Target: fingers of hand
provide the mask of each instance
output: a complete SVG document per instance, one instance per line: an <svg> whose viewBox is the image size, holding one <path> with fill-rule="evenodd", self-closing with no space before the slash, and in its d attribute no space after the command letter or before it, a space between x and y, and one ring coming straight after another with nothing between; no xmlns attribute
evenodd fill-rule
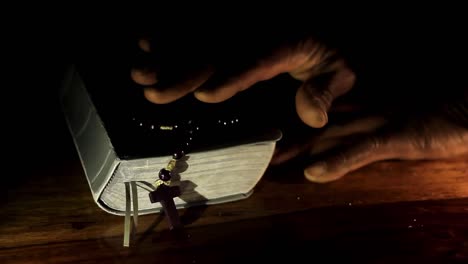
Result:
<svg viewBox="0 0 468 264"><path fill-rule="evenodd" d="M398 151L399 158L408 160L423 159L439 159L450 158L468 153L468 129L457 125L444 118L433 117L421 122L414 120L403 129L397 133L392 135L392 140L395 150Z"/></svg>
<svg viewBox="0 0 468 264"><path fill-rule="evenodd" d="M272 165L278 165L283 163L296 157L305 151L310 147L310 142L305 142L302 144L295 144L286 148L282 149L277 149L270 163Z"/></svg>
<svg viewBox="0 0 468 264"><path fill-rule="evenodd" d="M140 64L140 67L134 67L131 71L131 78L138 84L144 86L144 94L147 99L153 103L162 104L169 103L178 99L192 92L205 82L213 74L213 67L204 61L205 65L200 64L200 59L206 53L198 46L194 46L193 50L181 49L182 45L179 39L174 40L174 46L167 43L159 43L156 48L154 39L143 38L138 41L138 46L144 53L136 62Z"/></svg>
<svg viewBox="0 0 468 264"><path fill-rule="evenodd" d="M142 57L142 61L138 60L137 62L140 66L132 68L131 73L131 78L137 83L144 86L157 84L158 78L155 68L154 58L152 58L152 54L148 54L151 52L151 41L147 38L143 38L138 40L138 45L141 50L145 53Z"/></svg>
<svg viewBox="0 0 468 264"><path fill-rule="evenodd" d="M335 138L340 137L349 136L355 134L367 133L372 132L388 123L387 119L382 116L367 116L369 117L358 118L360 119L350 121L342 125L335 124L329 125L321 135L321 139Z"/></svg>
<svg viewBox="0 0 468 264"><path fill-rule="evenodd" d="M312 127L319 128L323 127L328 121L328 112L334 99L344 94L350 90L354 84L355 80L355 74L340 60L335 66L337 70L331 73L325 81L314 78L307 81L300 87L296 95L296 110L299 116L304 123ZM322 76L319 78L326 77L328 76Z"/></svg>
<svg viewBox="0 0 468 264"><path fill-rule="evenodd" d="M326 47L310 39L306 39L292 45L286 45L273 50L265 56L260 56L249 66L243 69L235 70L227 74L218 71L212 75L217 79L215 83L205 75L201 76L190 75L196 80L188 80L184 79L179 83L165 89L159 89L159 87L147 88L144 94L154 102L167 102L177 99L195 90L195 97L204 102L211 103L217 103L227 100L239 92L249 88L258 82L270 79L282 73L288 72L295 76L309 76L321 70L315 66L324 64L324 60L328 61L332 53ZM350 80L354 81L352 73L339 61L330 65L326 64L328 70L335 70L335 75L327 89L332 93L331 99L347 91ZM163 72L146 69L133 69L131 76L136 83L147 86L154 86L165 78ZM148 39L139 39L138 46L146 53L157 53ZM308 120L319 120L307 122L314 126L323 126L326 122L326 114L316 114L316 117L306 118ZM325 105L319 105L326 101L320 99L309 108L320 107L314 112L327 111L331 100ZM160 70L166 68L163 62L156 62ZM176 54L180 59L184 59L180 54Z"/></svg>
<svg viewBox="0 0 468 264"><path fill-rule="evenodd" d="M389 159L409 160L450 158L468 153L468 129L457 126L443 119L435 118L430 118L417 125L419 122L411 122L407 127L400 130L387 130L384 135L381 130L374 132L372 136L365 136L350 145L339 147L335 153L320 161L313 164L304 170L304 174L309 181L320 182L326 182L338 179L350 172L374 162ZM319 146L325 144L334 139L341 139L341 143L346 138L345 134L351 135L356 133L358 128L361 127L360 135L364 131L373 131L386 122L381 119L375 118L369 118L353 122L343 127L343 132L339 132L337 129L331 128L322 134Z"/></svg>
<svg viewBox="0 0 468 264"><path fill-rule="evenodd" d="M385 142L383 138L377 137L368 137L352 145L343 147L323 160L315 163L308 167L304 171L304 176L310 181L320 183L330 182L338 179L350 172L369 164L381 160L388 159L393 157L393 153L389 147L388 142Z"/></svg>
<svg viewBox="0 0 468 264"><path fill-rule="evenodd" d="M137 83L141 85L153 85L157 83L158 79L157 80L157 75L155 71L151 69L143 69L135 68L131 70L131 78Z"/></svg>
<svg viewBox="0 0 468 264"><path fill-rule="evenodd" d="M237 93L245 90L257 83L263 81L270 79L280 74L288 72L295 78L303 81L310 76L320 70L318 66L326 63L335 53L323 45L309 38L291 44L282 46L272 50L272 52L265 56L261 56L250 66L234 74L226 75L224 79L218 81L215 88L207 89L196 91L195 96L201 101L213 103L223 101L233 96ZM340 81L335 83L342 83L346 74L345 69L341 72L337 72ZM330 89L336 89L337 93L342 88L337 84ZM338 64L334 64L330 67L342 67Z"/></svg>
<svg viewBox="0 0 468 264"><path fill-rule="evenodd" d="M239 92L244 91L258 82L270 79L282 73L288 72L304 64L307 59L307 55L292 48L294 47L284 47L274 51L270 54L257 60L249 66L239 71L229 74L225 74L217 80L215 84L208 84L209 87L203 87L195 92L195 96L201 101L211 103L215 103L224 101L230 98Z"/></svg>
<svg viewBox="0 0 468 264"><path fill-rule="evenodd" d="M360 118L356 120L352 120L341 125L334 124L328 127L317 136L313 136L307 140L293 145L277 151L272 160L271 164L275 165L283 163L307 151L311 155L320 154L337 146L345 141L349 141L350 138L365 134L371 134L380 128L387 124L387 120L381 116L368 116L370 117Z"/></svg>
<svg viewBox="0 0 468 264"><path fill-rule="evenodd" d="M160 104L164 104L172 102L182 97L195 90L207 80L212 75L213 71L211 67L207 67L203 69L198 71L197 70L195 74L191 74L172 84L163 87L157 85L152 87L146 87L144 90L144 94L147 100L154 103Z"/></svg>
<svg viewBox="0 0 468 264"><path fill-rule="evenodd" d="M328 89L318 89L310 87L311 83L304 83L299 89L296 94L296 110L300 119L306 124L311 127L320 128L326 125L328 118L327 111L331 105L332 97Z"/></svg>
<svg viewBox="0 0 468 264"><path fill-rule="evenodd" d="M326 138L321 140L317 140L315 144L310 148L308 154L312 156L320 154L330 150L344 143L347 140L344 138Z"/></svg>

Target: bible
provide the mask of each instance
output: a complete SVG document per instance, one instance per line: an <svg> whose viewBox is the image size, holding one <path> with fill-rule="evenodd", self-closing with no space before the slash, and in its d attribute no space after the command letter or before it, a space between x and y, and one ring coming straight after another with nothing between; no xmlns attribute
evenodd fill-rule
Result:
<svg viewBox="0 0 468 264"><path fill-rule="evenodd" d="M191 94L167 104L153 104L144 98L143 87L136 84L130 77L131 69L136 66L152 67L137 48L134 36L128 36L119 31L119 34L90 37L75 39L71 64L65 74L60 93L60 103L94 200L99 207L108 213L125 216L124 233L124 246L129 246L129 235L131 231L131 217L136 228L138 215L165 212L171 229L182 227L176 210L192 206L231 202L247 198L254 193L254 189L267 169L277 143L282 137L282 124L295 120L294 95L297 81L285 74L268 81L263 81L227 100L216 104L201 103ZM196 64L211 59L221 62L217 56L205 58L205 51L211 51L210 45L218 43L217 36L208 46L193 53L183 53L186 35L175 30L169 36L158 37L158 53L149 60L163 64L168 69L161 73L162 78L157 82L164 87L181 80L180 61ZM229 70L234 72L245 66L240 58L236 63L226 65Z"/></svg>
<svg viewBox="0 0 468 264"><path fill-rule="evenodd" d="M173 183L181 187L181 195L174 200L177 209L194 205L222 203L246 198L252 194L254 188L266 170L274 151L276 143L282 136L281 130L272 125L278 118L270 109L279 110L283 99L281 95L274 97L274 89L265 84L257 88L252 88L220 104L203 104L190 95L171 104L157 105L145 100L142 89L130 79L130 66L123 63L106 63L107 67L100 63L111 57L103 57L101 61L91 55L70 66L65 75L60 94L60 100L65 117L85 173L93 197L98 206L107 212L118 215L124 215L126 206L125 182L134 181L138 184L138 214L147 214L161 212L161 203L151 203L147 193L151 191L151 185L158 177L158 171L168 163L178 144L184 143L185 138L174 130L183 131L188 122L195 122L194 128L201 130L194 140L192 149L185 159L186 168L179 168ZM281 81L279 86L287 87Z"/></svg>
<svg viewBox="0 0 468 264"><path fill-rule="evenodd" d="M151 203L147 193L152 190L150 184L157 179L159 170L167 164L181 138L174 130L166 129L170 126L182 128L185 123L198 120L196 130L208 130L196 137L193 149L184 160L185 168L178 168L177 179L172 180L181 190L181 195L174 199L176 207L180 208L203 204L213 204L234 201L249 197L267 168L274 151L276 141L281 138L281 130L260 126L261 121L244 119L245 114L238 112L232 117L222 110L217 113L203 111L198 113L198 119L194 115L182 114L188 118L167 117L168 113L160 109L150 110L158 107L140 98L140 91L135 90L131 92L140 100L123 95L108 94L107 100L102 96L106 90L103 83L98 82L90 69L80 71L78 65L69 68L64 79L60 99L64 114L94 199L98 206L107 212L118 215L124 215L126 205L125 182L135 181L140 189L147 191L138 191L138 214L158 213L161 209L161 203ZM136 115L137 105L145 105L140 111L146 115ZM151 121L148 115L155 117L160 121ZM168 105L161 107L176 108L181 106ZM187 107L194 107L183 100L177 104L187 103ZM125 103L127 107L121 111Z"/></svg>

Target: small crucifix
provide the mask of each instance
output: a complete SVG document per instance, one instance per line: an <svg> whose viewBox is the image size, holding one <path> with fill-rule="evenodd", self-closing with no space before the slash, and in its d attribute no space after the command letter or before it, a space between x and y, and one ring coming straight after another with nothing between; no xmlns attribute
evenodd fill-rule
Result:
<svg viewBox="0 0 468 264"><path fill-rule="evenodd" d="M171 229L176 229L181 227L182 225L173 199L181 195L181 189L177 186L170 186L172 176L171 172L176 166L177 160L181 159L184 154L183 152L176 152L173 156L167 166L159 171L159 179L155 183L156 189L148 194L151 202L152 203L160 202L163 208Z"/></svg>
<svg viewBox="0 0 468 264"><path fill-rule="evenodd" d="M179 228L182 226L175 204L173 199L181 194L180 188L177 186L170 187L165 184L160 184L155 191L150 192L149 195L151 203L160 202L163 208L169 224L171 230Z"/></svg>

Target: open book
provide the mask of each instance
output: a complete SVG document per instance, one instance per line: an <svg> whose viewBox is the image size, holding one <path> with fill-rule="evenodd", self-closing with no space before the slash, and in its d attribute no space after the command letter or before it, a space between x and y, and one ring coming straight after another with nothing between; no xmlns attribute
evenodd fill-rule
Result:
<svg viewBox="0 0 468 264"><path fill-rule="evenodd" d="M148 137L138 144L138 139L147 136L143 131L131 132L125 131L121 133L122 129L111 124L112 119L105 115L106 111L97 107L98 97L93 97L77 68L73 66L69 70L66 75L60 97L63 110L95 202L104 210L110 213L118 215L124 215L127 201L125 190L125 183L131 181L137 182L138 188L138 214L147 214L161 211L161 203L151 203L148 197L148 192L152 190L151 185L157 180L159 170L166 166L171 157L167 151L158 151L158 144L155 140ZM276 141L280 139L282 133L276 129L268 129L256 134L252 132L249 137L241 135L238 141L230 139L230 144L205 145L189 153L185 158L186 167L179 171L177 178L172 180L172 184L181 186L182 195L174 199L178 208L202 204L210 204L228 202L246 198L250 195L267 168L274 151ZM143 146L152 145L153 152L145 151ZM162 138L160 146L164 149L165 138ZM114 114L125 120L125 115ZM152 140L157 144L150 144Z"/></svg>

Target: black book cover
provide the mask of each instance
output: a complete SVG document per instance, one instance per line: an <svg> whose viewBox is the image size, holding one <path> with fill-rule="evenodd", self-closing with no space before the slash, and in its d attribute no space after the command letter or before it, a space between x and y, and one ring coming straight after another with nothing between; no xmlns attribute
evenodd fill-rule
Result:
<svg viewBox="0 0 468 264"><path fill-rule="evenodd" d="M191 94L169 104L154 104L144 98L143 87L133 82L130 76L131 68L138 63L141 56L135 35L130 34L112 35L108 34L90 41L83 41L76 49L75 64L107 131L116 152L120 158L129 159L153 156L169 155L185 146L189 136L187 131L191 130L195 133L190 144L190 151L199 151L244 143L267 140L277 137L279 129L286 123L297 122L297 117L294 111L294 95L299 83L285 74L269 80L258 83L252 87L221 103L212 104L200 102ZM177 129L169 130L157 129L161 126L177 126Z"/></svg>

